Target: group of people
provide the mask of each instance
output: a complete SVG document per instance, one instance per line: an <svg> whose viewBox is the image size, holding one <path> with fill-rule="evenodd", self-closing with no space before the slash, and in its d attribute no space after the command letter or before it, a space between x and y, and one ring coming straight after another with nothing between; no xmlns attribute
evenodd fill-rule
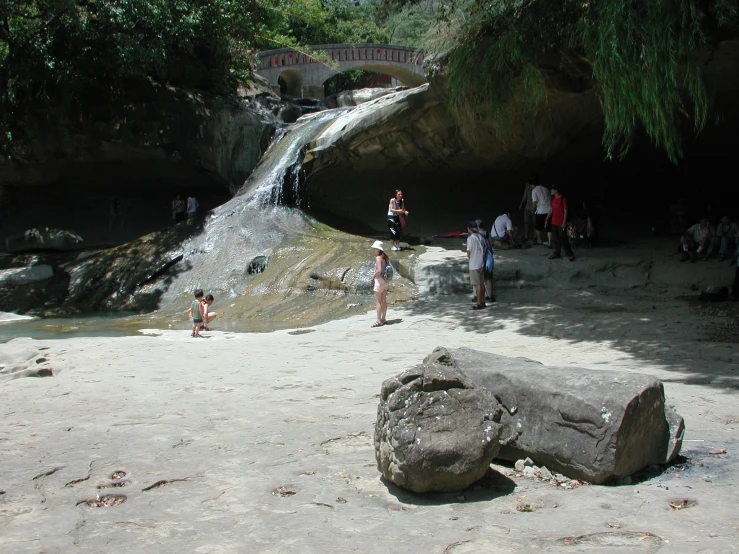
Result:
<svg viewBox="0 0 739 554"><path fill-rule="evenodd" d="M194 196L188 196L185 201L182 197L182 195L177 194L175 199L172 201L171 210L171 217L174 222L178 223L187 219L193 219L196 215L199 204Z"/></svg>
<svg viewBox="0 0 739 554"><path fill-rule="evenodd" d="M526 184L523 196L518 208L524 211L524 240L528 240L532 227L535 233L536 244L544 245L553 250L548 259L560 258L562 250L571 262L576 258L569 242L568 227L571 218L568 201L560 185L552 185L548 188L540 183L537 173L533 173Z"/></svg>
<svg viewBox="0 0 739 554"><path fill-rule="evenodd" d="M699 259L708 260L717 253L720 261L734 257L739 241L739 221L732 221L730 217L725 215L716 224L712 224L708 218L702 218L696 223L687 228L680 237L679 251L682 255L681 260L695 262Z"/></svg>
<svg viewBox="0 0 739 554"><path fill-rule="evenodd" d="M217 314L209 311L211 306L214 302L214 298L212 294L205 295L203 289L199 289L194 292L194 298L188 311L189 319L192 325L192 337L202 337L200 330L210 330L208 325L216 318Z"/></svg>

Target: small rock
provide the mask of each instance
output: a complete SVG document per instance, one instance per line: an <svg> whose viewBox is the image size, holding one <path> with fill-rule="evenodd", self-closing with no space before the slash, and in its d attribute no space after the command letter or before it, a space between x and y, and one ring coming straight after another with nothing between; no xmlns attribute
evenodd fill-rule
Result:
<svg viewBox="0 0 739 554"><path fill-rule="evenodd" d="M553 477L552 473L544 466L540 468L540 475L543 480L551 480Z"/></svg>

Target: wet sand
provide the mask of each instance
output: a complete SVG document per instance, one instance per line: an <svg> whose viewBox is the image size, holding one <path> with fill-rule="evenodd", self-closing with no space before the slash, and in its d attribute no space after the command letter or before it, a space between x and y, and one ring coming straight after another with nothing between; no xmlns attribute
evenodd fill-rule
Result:
<svg viewBox="0 0 739 554"><path fill-rule="evenodd" d="M481 312L469 311L469 291L464 279L464 255L455 242L429 247L415 273L420 290L419 302L390 307L387 326L371 330L372 312L300 330L253 334L212 331L203 339L190 339L188 330L144 330L139 337L61 339L50 341L17 339L0 346L0 365L31 372L51 368L53 377L1 379L3 425L0 431L0 552L144 551L185 552L454 552L736 552L739 524L735 503L739 472L739 358L736 341L737 303L700 304L682 297L691 295L688 285L729 284L727 263L681 264L662 241L654 242L580 252L577 262L547 261L545 248L497 253L498 302ZM526 356L546 364L605 371L613 369L652 374L664 380L667 399L686 420L686 440L679 463L646 480L623 486L583 486L568 490L514 474L509 466L496 465L484 483L457 494L412 495L381 481L374 462L373 430L381 381L421 361L435 346L468 347L509 356ZM669 506L684 499L691 507L680 510Z"/></svg>

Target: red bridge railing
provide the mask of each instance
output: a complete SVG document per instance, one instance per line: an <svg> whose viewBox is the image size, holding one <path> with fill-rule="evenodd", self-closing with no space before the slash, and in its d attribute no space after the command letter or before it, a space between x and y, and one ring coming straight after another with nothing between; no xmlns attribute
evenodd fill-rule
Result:
<svg viewBox="0 0 739 554"><path fill-rule="evenodd" d="M410 48L375 44L364 44L355 46L347 45L315 45L308 48L316 52L325 53L329 60L336 62L369 61L379 61L400 64L422 66L424 58L424 52ZM257 69L267 69L279 67L307 65L320 62L312 57L289 48L259 52L257 56Z"/></svg>

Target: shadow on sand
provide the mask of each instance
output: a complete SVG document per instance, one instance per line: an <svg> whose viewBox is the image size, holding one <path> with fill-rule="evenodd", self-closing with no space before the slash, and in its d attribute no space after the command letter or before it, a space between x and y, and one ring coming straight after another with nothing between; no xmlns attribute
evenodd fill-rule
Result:
<svg viewBox="0 0 739 554"><path fill-rule="evenodd" d="M515 490L516 486L515 482L490 467L483 477L465 490L445 493L441 492L415 493L401 488L381 477L381 480L387 488L389 493L397 499L399 503L422 506L430 506L450 504L484 502L509 495Z"/></svg>
<svg viewBox="0 0 739 554"><path fill-rule="evenodd" d="M503 253L500 265L508 271L507 280L498 280L495 285L497 301L478 311L470 310L468 287L453 289L454 294L436 294L408 306L410 314L435 320L444 319L449 323L468 332L486 336L503 329L512 330L521 336L544 337L574 345L602 345L623 353L607 362L625 368L656 368L676 373L663 381L706 385L732 393L739 389L739 356L735 354L739 331L735 323L739 318L739 302L699 303L696 295L687 300L680 291L698 278L719 279L728 274L723 265L695 268L693 273L680 274L682 266L670 254L655 254L654 259L640 258L642 251L635 249L630 258L613 258L607 253L599 261L592 253L580 266L561 260L541 260L538 251L523 252L518 259ZM443 291L449 283L433 282L429 285ZM562 358L561 365L569 365L572 360ZM439 281L449 276L439 272Z"/></svg>

